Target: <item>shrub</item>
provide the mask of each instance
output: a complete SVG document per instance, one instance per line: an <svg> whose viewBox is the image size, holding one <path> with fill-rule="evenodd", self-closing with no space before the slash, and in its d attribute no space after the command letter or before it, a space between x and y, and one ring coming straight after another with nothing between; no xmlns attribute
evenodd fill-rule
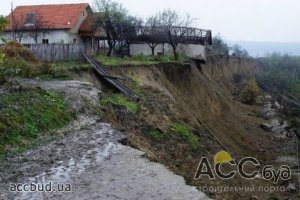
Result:
<svg viewBox="0 0 300 200"><path fill-rule="evenodd" d="M253 79L249 81L248 82L244 88L239 92L239 96L242 102L248 104L254 104L258 95L259 95L260 90L258 85L256 81Z"/></svg>
<svg viewBox="0 0 300 200"><path fill-rule="evenodd" d="M12 59L21 58L28 62L29 63L38 63L38 61L34 55L31 51L31 50L23 46L19 43L15 41L9 41L4 45L0 47L0 53L4 53L5 54L7 59Z"/></svg>
<svg viewBox="0 0 300 200"><path fill-rule="evenodd" d="M5 75L4 71L5 73L4 67L3 63L4 65L5 55L6 54L0 53L0 86L4 81L5 83Z"/></svg>
<svg viewBox="0 0 300 200"><path fill-rule="evenodd" d="M24 47L20 44L15 41L11 41L0 47L0 54L2 58L0 64L0 78L2 81L7 79L7 77L14 76L23 76L27 77L37 73L39 69L38 68L38 62L34 55L33 54L29 49Z"/></svg>
<svg viewBox="0 0 300 200"><path fill-rule="evenodd" d="M152 130L148 132L148 135L153 139L159 139L161 136L162 135L160 131L156 130Z"/></svg>

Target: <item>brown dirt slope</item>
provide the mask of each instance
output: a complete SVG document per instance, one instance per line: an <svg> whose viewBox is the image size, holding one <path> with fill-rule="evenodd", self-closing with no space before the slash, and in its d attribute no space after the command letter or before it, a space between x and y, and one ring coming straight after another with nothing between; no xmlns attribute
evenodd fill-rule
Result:
<svg viewBox="0 0 300 200"><path fill-rule="evenodd" d="M247 186L256 185L269 186L273 184L257 178L251 181L242 179L238 177L230 180L204 180L194 181L193 179L199 160L204 156L212 158L214 154L221 150L226 150L237 160L246 156L256 157L262 163L269 163L281 152L274 150L280 144L258 127L264 121L259 117L262 107L245 105L234 100L234 95L237 85L234 80L237 74L245 81L251 79L257 73L261 73L258 64L252 59L218 58L208 58L208 63L199 65L193 63L189 65L165 64L150 66L133 66L111 67L107 68L112 75L124 78L125 83L140 95L142 100L137 103L139 108L137 113L131 113L117 106L110 106L106 108L106 120L127 133L127 143L147 153L149 158L164 164L177 173L185 177L188 183L199 186ZM264 199L278 195L290 195L288 194L271 194L267 192L256 193L232 192L216 192L209 194L215 199L249 199L254 195ZM193 149L184 138L174 132L173 127L176 122L187 124L191 132L196 138L199 145ZM151 137L151 130L155 130L161 133L160 137Z"/></svg>

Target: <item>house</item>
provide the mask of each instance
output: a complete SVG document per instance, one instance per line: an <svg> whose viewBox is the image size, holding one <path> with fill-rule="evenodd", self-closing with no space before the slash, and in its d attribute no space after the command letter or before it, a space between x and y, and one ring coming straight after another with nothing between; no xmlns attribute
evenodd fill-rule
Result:
<svg viewBox="0 0 300 200"><path fill-rule="evenodd" d="M65 4L45 5L41 5L19 6L14 9L7 18L10 22L5 29L5 37L8 39L12 39L16 40L22 44L35 44L33 43L42 44L84 44L88 47L91 47L95 43L96 37L94 33L91 29L89 16L93 12L88 3L81 3L79 4Z"/></svg>
<svg viewBox="0 0 300 200"><path fill-rule="evenodd" d="M22 44L84 44L86 51L99 52L105 53L107 50L107 40L105 32L100 29L94 30L92 24L92 15L101 16L101 13L94 13L88 3L80 3L78 4L65 4L43 5L17 6L7 17L10 23L6 27L4 35L9 40L16 40ZM160 54L173 55L172 47L168 44L168 40L165 39L165 30L161 27L156 27L157 31L144 26L143 27L134 27L128 35L126 43L126 47L122 54L137 55L141 54L146 55L152 55L152 50L149 45L151 43L156 43L156 48L153 49L155 54ZM201 59L205 58L205 49L206 45L210 45L212 41L211 36L211 31L187 27L173 27L174 32L181 33L183 28L187 33L182 39L181 37L177 50L179 54L184 54L189 57L197 59Z"/></svg>

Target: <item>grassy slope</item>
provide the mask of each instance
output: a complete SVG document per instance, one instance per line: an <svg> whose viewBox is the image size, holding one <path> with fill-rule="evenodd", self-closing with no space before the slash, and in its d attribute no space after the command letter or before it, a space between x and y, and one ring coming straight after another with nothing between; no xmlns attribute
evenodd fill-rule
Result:
<svg viewBox="0 0 300 200"><path fill-rule="evenodd" d="M113 94L111 95L105 96L101 101L101 105L105 106L110 105L119 106L126 109L131 112L134 113L136 113L138 109L138 107L136 103L132 101L131 101L121 94Z"/></svg>
<svg viewBox="0 0 300 200"><path fill-rule="evenodd" d="M199 144L198 142L198 138L191 132L189 127L186 124L182 123L173 123L171 127L171 131L172 131L181 136L187 142L192 146L192 148L196 149L197 148Z"/></svg>
<svg viewBox="0 0 300 200"><path fill-rule="evenodd" d="M124 58L114 57L109 57L102 55L98 55L97 54L96 59L104 65L110 66L129 65L149 65L163 63L168 63L172 62L177 63L182 63L186 61L188 59L184 57L180 57L178 61L175 61L173 57L167 56L151 56L137 55L129 57L125 56Z"/></svg>
<svg viewBox="0 0 300 200"><path fill-rule="evenodd" d="M68 72L72 72L88 70L92 67L87 63L79 61L60 61L62 62L44 63L40 66L41 70L36 76L40 78L40 79L47 80L55 79L64 80L72 80L72 77L70 77Z"/></svg>
<svg viewBox="0 0 300 200"><path fill-rule="evenodd" d="M4 154L10 152L21 152L32 145L34 141L39 135L56 129L62 127L74 118L74 114L64 100L56 93L40 89L33 89L35 90L16 92L4 96L0 96L0 154Z"/></svg>

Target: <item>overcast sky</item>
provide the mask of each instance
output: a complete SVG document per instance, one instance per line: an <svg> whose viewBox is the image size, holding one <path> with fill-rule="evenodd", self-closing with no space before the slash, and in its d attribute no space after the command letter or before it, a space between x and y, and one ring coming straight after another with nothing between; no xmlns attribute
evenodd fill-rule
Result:
<svg viewBox="0 0 300 200"><path fill-rule="evenodd" d="M132 14L146 17L151 15L156 12L167 8L171 8L176 10L183 14L188 12L192 17L197 19L196 24L199 28L211 29L214 34L221 33L224 39L229 40L267 41L288 42L300 42L300 0L212 0L116 0L123 4ZM23 5L62 3L74 3L87 2L92 4L93 1L87 0L13 0L14 6ZM0 14L7 15L10 11L10 3L1 3Z"/></svg>

